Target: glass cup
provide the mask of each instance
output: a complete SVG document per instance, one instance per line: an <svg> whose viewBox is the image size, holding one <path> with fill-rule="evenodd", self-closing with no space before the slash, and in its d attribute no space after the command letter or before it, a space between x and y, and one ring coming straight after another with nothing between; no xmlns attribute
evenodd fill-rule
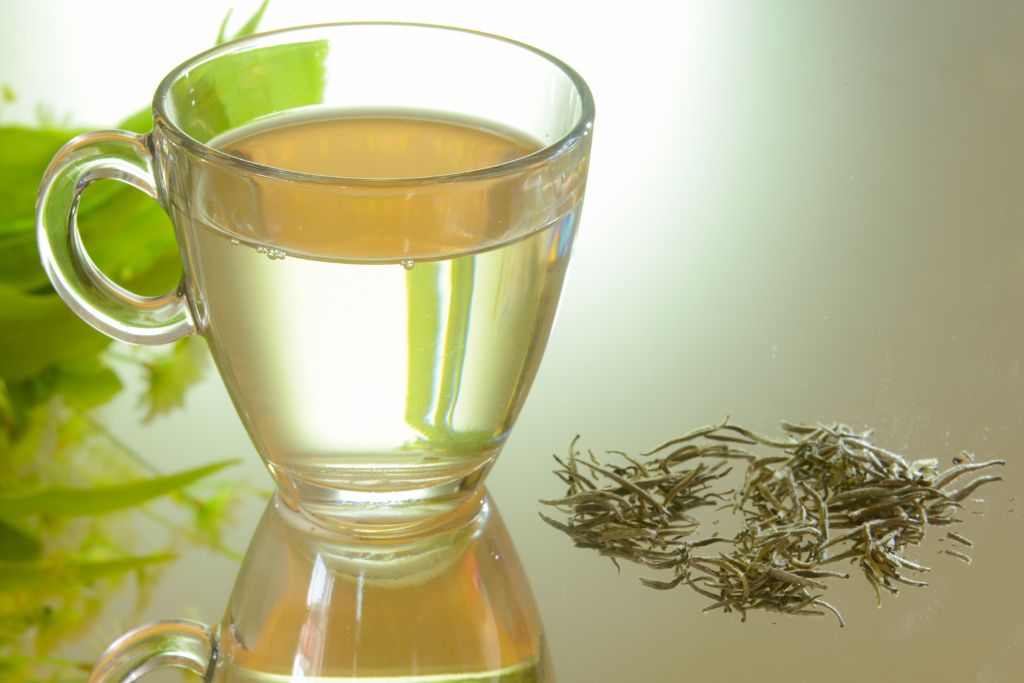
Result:
<svg viewBox="0 0 1024 683"><path fill-rule="evenodd" d="M577 73L556 58L520 43L473 31L414 24L353 23L303 27L262 34L216 47L184 63L165 77L153 100L153 133L143 136L117 131L93 132L75 138L55 156L42 182L38 206L39 249L50 280L65 302L93 327L125 343L162 344L194 333L204 336L240 417L287 503L308 515L367 534L404 534L431 526L473 497L510 431L537 369L551 327L580 213L587 171L594 107L589 89ZM383 112L480 122L534 141L536 150L488 167L425 177L373 178L335 177L268 165L223 150L219 142L240 129L285 116L320 117ZM185 269L179 287L161 297L140 297L109 280L89 258L75 225L78 200L88 184L103 178L129 183L157 200L172 217Z"/></svg>
<svg viewBox="0 0 1024 683"><path fill-rule="evenodd" d="M90 683L130 681L158 667L182 668L214 683L284 683L288 681L406 683L553 683L554 679L535 603L515 549L493 504L482 489L467 500L460 514L428 534L386 543L369 544L315 524L274 497L260 521L239 574L223 622L213 628L185 620L159 622L130 631L111 646L94 669Z"/></svg>

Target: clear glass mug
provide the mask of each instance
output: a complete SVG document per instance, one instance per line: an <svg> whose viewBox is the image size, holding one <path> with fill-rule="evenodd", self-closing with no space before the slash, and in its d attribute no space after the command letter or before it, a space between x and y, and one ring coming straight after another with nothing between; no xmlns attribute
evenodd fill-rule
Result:
<svg viewBox="0 0 1024 683"><path fill-rule="evenodd" d="M530 46L478 32L415 24L356 23L302 27L263 34L219 46L184 63L168 75L155 93L153 133L140 136L114 130L78 136L57 154L43 179L37 207L39 246L45 270L65 302L93 327L127 343L160 344L194 333L204 336L247 431L288 503L324 520L371 532L404 534L472 497L507 437L535 374L551 327L580 213L588 164L594 108L587 84L563 62ZM218 149L218 139L246 125L293 113L354 112L432 112L511 131L535 141L536 150L492 166L430 177L392 178L332 177L265 165ZM79 195L101 177L127 182L158 200L172 218L185 268L180 287L160 297L140 297L110 281L91 261L76 230ZM375 236L382 231L411 238L382 244Z"/></svg>
<svg viewBox="0 0 1024 683"><path fill-rule="evenodd" d="M431 534L370 544L315 524L274 497L260 521L238 577L222 624L212 627L184 620L160 622L126 633L107 650L94 669L89 683L122 683L163 667L185 669L212 683L283 683L290 681L400 683L554 683L554 674L531 589L507 532L492 502L481 489Z"/></svg>

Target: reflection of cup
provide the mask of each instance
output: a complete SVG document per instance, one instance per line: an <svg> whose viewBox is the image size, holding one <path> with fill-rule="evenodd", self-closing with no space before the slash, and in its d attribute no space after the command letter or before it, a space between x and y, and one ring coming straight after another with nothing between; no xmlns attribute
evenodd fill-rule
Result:
<svg viewBox="0 0 1024 683"><path fill-rule="evenodd" d="M480 491L453 512L430 535L372 543L344 537L336 529L318 526L274 497L266 510L250 545L222 624L211 629L189 622L164 622L132 631L115 644L97 665L93 682L133 680L130 676L157 666L181 666L218 683L278 683L307 680L323 683L359 680L411 683L530 683L554 680L528 582L493 502Z"/></svg>
<svg viewBox="0 0 1024 683"><path fill-rule="evenodd" d="M42 260L59 294L87 322L119 340L160 344L197 332L205 338L247 430L287 499L310 514L392 533L458 506L472 494L501 448L535 374L552 322L579 215L587 167L594 105L586 85L566 64L525 45L483 34L431 26L391 24L340 24L279 31L223 45L183 64L166 78L154 98L154 132L144 138L119 132L90 133L70 142L54 159L41 187L38 220ZM481 122L535 141L535 150L488 166L426 177L340 177L299 172L229 154L218 146L238 129L299 112L306 116L351 112L440 112L457 120ZM128 182L158 199L173 218L186 269L180 288L161 297L143 298L122 289L102 275L86 254L74 225L78 198L88 184L102 177Z"/></svg>

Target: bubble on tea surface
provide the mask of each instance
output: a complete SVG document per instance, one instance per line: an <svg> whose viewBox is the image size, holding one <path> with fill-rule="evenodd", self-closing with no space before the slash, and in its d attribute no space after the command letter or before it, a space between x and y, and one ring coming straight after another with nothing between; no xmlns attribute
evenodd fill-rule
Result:
<svg viewBox="0 0 1024 683"><path fill-rule="evenodd" d="M235 246L239 245L241 241L236 238L231 238L230 241L231 244Z"/></svg>
<svg viewBox="0 0 1024 683"><path fill-rule="evenodd" d="M260 246L256 250L257 252L266 256L271 260L281 260L285 258L285 252L281 250L270 247Z"/></svg>
<svg viewBox="0 0 1024 683"><path fill-rule="evenodd" d="M400 261L403 268L408 271L413 269L415 265L415 261L411 259L405 259Z"/></svg>

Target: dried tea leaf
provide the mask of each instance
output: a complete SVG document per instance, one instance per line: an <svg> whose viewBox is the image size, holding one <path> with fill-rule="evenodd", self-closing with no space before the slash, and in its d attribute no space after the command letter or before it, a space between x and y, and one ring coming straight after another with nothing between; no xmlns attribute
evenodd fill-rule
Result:
<svg viewBox="0 0 1024 683"><path fill-rule="evenodd" d="M548 524L570 536L578 547L591 548L608 557L675 572L671 581L642 579L643 584L660 590L685 585L712 601L705 610L737 611L743 620L751 609L803 615L833 614L841 626L845 625L839 609L822 598L828 587L827 579L848 579L850 575L827 566L846 560L857 564L880 602L882 591L898 593L897 585L924 586L928 583L905 573L926 573L932 570L906 556L923 541L929 527L957 524L956 512L977 488L1002 479L997 475L982 475L957 489L951 488L963 474L1005 465L1001 459L975 463L973 456L960 455L952 468L940 473L936 459L911 460L869 442L870 431L858 432L838 423L829 426L782 423L783 439L773 439L725 422L692 431L633 458L622 452L607 452L629 465L580 460L574 438L566 462L556 457L556 474L569 488L562 498L540 501L567 514L565 522L541 515ZM690 511L723 502L743 523L734 538L698 537L699 526ZM728 460L747 460L742 486L734 490L718 490ZM698 549L713 543L724 543L728 549L713 556L696 554ZM759 457L730 444L771 449L782 453ZM969 548L973 543L953 531L946 536ZM943 552L970 564L972 558L954 549ZM590 478L578 473L582 464Z"/></svg>

